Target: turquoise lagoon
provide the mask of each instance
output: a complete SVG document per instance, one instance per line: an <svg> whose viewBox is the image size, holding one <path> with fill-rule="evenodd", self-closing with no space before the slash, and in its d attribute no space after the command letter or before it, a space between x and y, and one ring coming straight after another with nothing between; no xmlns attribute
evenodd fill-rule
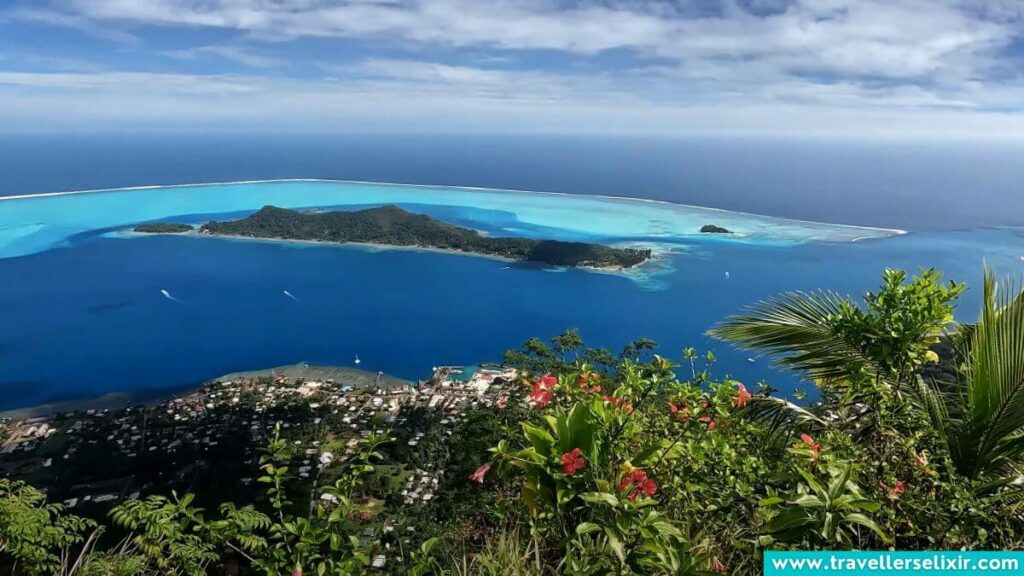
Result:
<svg viewBox="0 0 1024 576"><path fill-rule="evenodd" d="M788 392L801 385L796 378L702 336L705 330L728 313L780 291L826 288L856 295L874 286L884 267L938 267L955 279L975 283L984 260L1004 272L1020 271L1024 242L1018 230L1009 228L919 233L790 220L640 199L481 189L307 180L292 180L124 189L0 198L0 355L0 409L121 391L145 394L187 387L221 373L299 362L350 365L357 354L364 368L419 379L438 363L468 364L499 359L502 352L532 336L547 336L576 327L591 344L616 348L639 336L656 339L668 356L687 346L713 349L722 360L718 370L751 382L763 379ZM460 255L277 242L247 242L197 236L141 236L124 233L133 225L151 221L200 222L241 216L269 204L286 207L353 209L389 202L493 234L651 246L659 256L652 263L624 274L601 274L580 270L552 270ZM703 224L723 225L737 233L731 236L701 235ZM960 316L969 319L975 312L977 294L967 294Z"/></svg>

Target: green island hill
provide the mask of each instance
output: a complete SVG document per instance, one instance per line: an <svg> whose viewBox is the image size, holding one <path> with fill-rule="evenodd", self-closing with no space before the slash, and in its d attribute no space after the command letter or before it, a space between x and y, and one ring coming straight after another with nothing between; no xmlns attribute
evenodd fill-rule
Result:
<svg viewBox="0 0 1024 576"><path fill-rule="evenodd" d="M700 231L701 233L720 234L731 234L732 231L726 228L712 224L708 224L701 227Z"/></svg>
<svg viewBox="0 0 1024 576"><path fill-rule="evenodd" d="M182 233L192 231L193 227L190 225L178 223L150 223L138 225L134 229L135 232L148 233Z"/></svg>
<svg viewBox="0 0 1024 576"><path fill-rule="evenodd" d="M650 249L621 248L589 243L505 237L488 237L470 229L443 222L426 215L411 213L393 204L359 211L304 212L268 206L241 220L205 223L200 230L201 234L340 243L361 243L458 251L556 266L613 269L630 268L641 264L651 257Z"/></svg>

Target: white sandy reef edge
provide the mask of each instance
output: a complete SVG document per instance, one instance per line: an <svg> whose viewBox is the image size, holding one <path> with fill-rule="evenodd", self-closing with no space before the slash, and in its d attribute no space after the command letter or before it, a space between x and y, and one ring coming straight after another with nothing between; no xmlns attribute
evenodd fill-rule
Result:
<svg viewBox="0 0 1024 576"><path fill-rule="evenodd" d="M448 189L497 193L533 194L566 197L586 197L610 200L649 203L671 207L695 209L806 224L834 226L840 228L881 232L890 235L907 235L907 230L815 221L763 215L747 212L649 199L624 196L583 194L573 194L561 192L538 191L496 188L431 184L414 184L353 180L306 178L284 178L278 179L250 180L160 185L146 185L129 187L93 189L0 196L0 201L19 200L83 194L138 191L146 190L212 186L225 186L270 183L328 183L385 186L432 189ZM853 241L872 237L866 236Z"/></svg>

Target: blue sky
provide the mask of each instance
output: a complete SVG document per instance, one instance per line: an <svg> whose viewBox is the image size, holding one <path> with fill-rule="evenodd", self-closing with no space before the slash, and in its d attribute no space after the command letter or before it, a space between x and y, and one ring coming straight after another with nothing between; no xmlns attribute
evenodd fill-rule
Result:
<svg viewBox="0 0 1024 576"><path fill-rule="evenodd" d="M870 138L1024 139L1024 0L83 0L0 0L0 124L10 131L123 130L242 130L432 132L529 132L753 135Z"/></svg>

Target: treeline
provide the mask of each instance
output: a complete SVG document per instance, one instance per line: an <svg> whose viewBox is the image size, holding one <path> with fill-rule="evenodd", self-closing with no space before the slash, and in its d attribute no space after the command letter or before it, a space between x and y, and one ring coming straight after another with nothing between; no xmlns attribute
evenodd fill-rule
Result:
<svg viewBox="0 0 1024 576"><path fill-rule="evenodd" d="M149 223L139 225L134 228L134 232L149 233L181 233L193 230L191 225L176 223Z"/></svg>
<svg viewBox="0 0 1024 576"><path fill-rule="evenodd" d="M505 237L487 237L474 230L452 225L421 214L414 214L392 205L358 211L304 212L268 206L241 220L209 223L203 225L201 231L209 234L343 243L356 242L398 246L412 246L460 251L557 266L609 268L628 268L641 264L651 256L650 249L617 248L588 243Z"/></svg>

